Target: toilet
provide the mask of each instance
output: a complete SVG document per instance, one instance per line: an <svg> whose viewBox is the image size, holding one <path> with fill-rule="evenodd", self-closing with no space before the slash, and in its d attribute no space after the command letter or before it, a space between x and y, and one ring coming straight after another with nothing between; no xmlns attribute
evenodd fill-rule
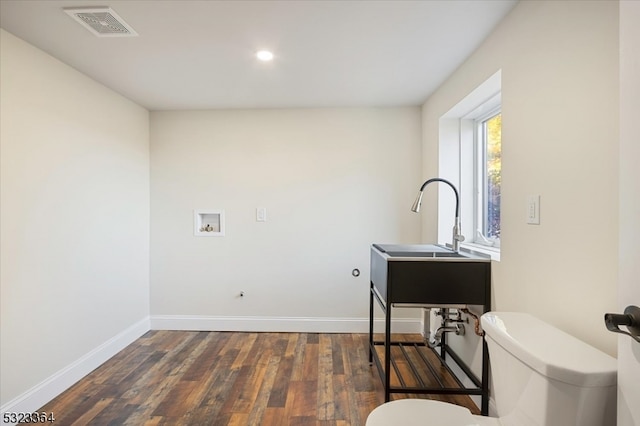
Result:
<svg viewBox="0 0 640 426"><path fill-rule="evenodd" d="M487 343L491 369L491 389L496 417L472 415L468 409L454 404L424 399L404 399L385 403L372 411L366 421L366 426L533 426L616 426L616 402L617 364L614 358L562 331L526 313L508 312L489 312L481 316L481 322Z"/></svg>

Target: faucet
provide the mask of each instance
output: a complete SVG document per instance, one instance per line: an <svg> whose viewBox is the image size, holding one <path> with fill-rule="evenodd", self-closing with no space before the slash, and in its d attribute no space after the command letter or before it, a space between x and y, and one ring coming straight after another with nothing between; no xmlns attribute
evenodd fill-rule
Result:
<svg viewBox="0 0 640 426"><path fill-rule="evenodd" d="M460 222L459 197L458 191L452 183L442 178L431 178L423 183L421 187L418 195L411 209L414 212L419 212L421 206L423 191L427 185L433 182L441 182L450 186L454 192L456 201L454 226L452 234L452 249L456 252L458 252L460 247L460 242L465 240L464 236L460 234L461 230Z"/></svg>

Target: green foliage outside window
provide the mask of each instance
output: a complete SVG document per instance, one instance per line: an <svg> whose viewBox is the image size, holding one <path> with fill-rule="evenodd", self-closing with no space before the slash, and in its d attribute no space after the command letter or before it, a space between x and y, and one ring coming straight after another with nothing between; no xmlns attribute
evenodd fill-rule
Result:
<svg viewBox="0 0 640 426"><path fill-rule="evenodd" d="M501 114L498 114L493 117L485 121L486 149L486 174L487 178L486 189L487 189L486 200L485 230L487 238L500 239L500 209L501 187Z"/></svg>

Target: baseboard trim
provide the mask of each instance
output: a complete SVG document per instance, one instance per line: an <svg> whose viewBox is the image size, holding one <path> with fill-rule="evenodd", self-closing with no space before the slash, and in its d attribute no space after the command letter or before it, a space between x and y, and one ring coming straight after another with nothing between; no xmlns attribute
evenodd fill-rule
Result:
<svg viewBox="0 0 640 426"><path fill-rule="evenodd" d="M300 332L323 333L365 333L369 331L369 318L335 318L313 317L258 317L248 316L244 317L224 316L154 315L153 315L151 315L151 330L224 331L253 332ZM422 327L420 318L394 318L392 322L392 333L421 333ZM374 332L384 332L384 319L374 321Z"/></svg>
<svg viewBox="0 0 640 426"><path fill-rule="evenodd" d="M82 378L126 347L145 333L150 330L150 319L147 317L134 324L64 368L17 397L0 407L0 412L34 412L66 390Z"/></svg>

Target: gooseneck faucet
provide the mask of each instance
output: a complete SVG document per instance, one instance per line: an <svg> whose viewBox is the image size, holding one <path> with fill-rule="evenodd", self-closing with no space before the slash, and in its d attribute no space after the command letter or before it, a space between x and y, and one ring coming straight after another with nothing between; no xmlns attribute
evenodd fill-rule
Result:
<svg viewBox="0 0 640 426"><path fill-rule="evenodd" d="M412 211L418 213L420 209L424 190L427 185L433 182L441 182L450 186L454 192L456 201L455 212L455 217L452 240L452 247L455 252L459 252L460 242L464 241L464 236L460 234L461 230L460 222L459 195L457 190L451 182L441 178L431 178L423 183L421 187L418 195L411 209Z"/></svg>

